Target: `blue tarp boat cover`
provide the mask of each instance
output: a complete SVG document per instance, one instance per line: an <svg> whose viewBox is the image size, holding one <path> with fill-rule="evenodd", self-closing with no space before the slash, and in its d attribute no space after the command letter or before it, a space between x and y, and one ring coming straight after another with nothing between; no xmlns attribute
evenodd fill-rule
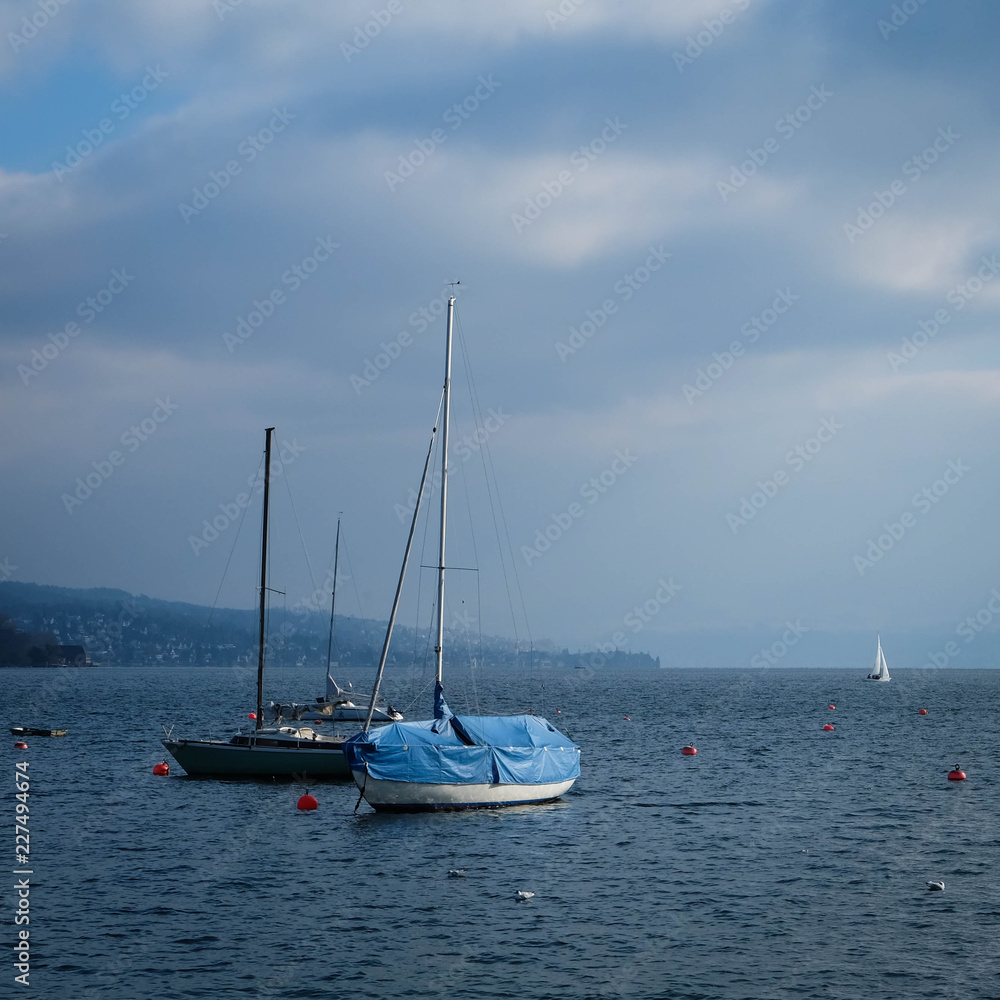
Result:
<svg viewBox="0 0 1000 1000"><path fill-rule="evenodd" d="M503 716L449 716L445 718L415 722L395 722L381 728L357 734L344 743L343 750L352 769L361 771L366 766L370 777L404 782L442 784L544 784L579 777L579 747L540 717L531 715Z"/></svg>

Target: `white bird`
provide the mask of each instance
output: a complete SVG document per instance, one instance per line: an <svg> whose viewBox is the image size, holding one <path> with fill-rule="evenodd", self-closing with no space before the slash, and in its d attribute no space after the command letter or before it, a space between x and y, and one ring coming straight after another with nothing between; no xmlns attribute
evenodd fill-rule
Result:
<svg viewBox="0 0 1000 1000"><path fill-rule="evenodd" d="M452 870L448 870L447 875L453 878L464 877L466 873L467 869L454 869Z"/></svg>
<svg viewBox="0 0 1000 1000"><path fill-rule="evenodd" d="M519 890L515 892L516 899L519 901L525 901L530 899L535 896L535 892Z"/></svg>
<svg viewBox="0 0 1000 1000"><path fill-rule="evenodd" d="M943 891L945 889L945 885L944 881L927 881L926 884L929 890Z"/></svg>

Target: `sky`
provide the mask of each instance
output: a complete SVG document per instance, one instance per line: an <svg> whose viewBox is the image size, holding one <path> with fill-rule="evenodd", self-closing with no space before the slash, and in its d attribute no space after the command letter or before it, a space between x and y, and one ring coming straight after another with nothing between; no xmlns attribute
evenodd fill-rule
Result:
<svg viewBox="0 0 1000 1000"><path fill-rule="evenodd" d="M614 646L666 655L679 634L753 628L779 639L793 622L815 630L892 633L933 626L949 631L985 607L999 584L998 454L1000 265L995 4L738 1L515 0L502 4L167 0L5 0L0 3L0 302L2 395L0 577L75 587L109 586L168 599L252 607L259 507L239 501L260 468L264 427L273 426L282 461L275 484L273 586L291 606L324 585L339 514L349 555L344 611L387 616L442 382L445 300L457 292L451 562L481 570L449 576L449 621L474 612L485 630L589 649ZM421 562L433 562L433 540L420 528ZM426 605L431 579L412 570ZM496 499L478 482L495 471Z"/></svg>

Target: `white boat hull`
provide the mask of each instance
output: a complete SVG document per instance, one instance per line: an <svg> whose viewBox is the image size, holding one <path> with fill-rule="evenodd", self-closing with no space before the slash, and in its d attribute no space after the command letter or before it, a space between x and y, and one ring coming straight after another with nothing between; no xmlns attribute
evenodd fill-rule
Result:
<svg viewBox="0 0 1000 1000"><path fill-rule="evenodd" d="M375 809L381 811L422 811L491 808L542 803L556 799L566 793L575 782L575 778L544 784L438 784L396 781L371 778L362 771L354 771L353 776L366 801Z"/></svg>

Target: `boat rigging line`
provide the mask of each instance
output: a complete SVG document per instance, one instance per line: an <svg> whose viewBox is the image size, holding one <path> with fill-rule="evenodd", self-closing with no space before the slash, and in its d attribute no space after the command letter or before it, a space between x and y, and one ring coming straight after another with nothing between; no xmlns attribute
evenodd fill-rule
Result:
<svg viewBox="0 0 1000 1000"><path fill-rule="evenodd" d="M370 728L387 658L391 636L398 610L401 593L415 529L437 433L437 419L432 432L409 531L407 544L384 641L364 727L366 733ZM438 415L446 396L446 390L442 394L442 402L439 406Z"/></svg>
<svg viewBox="0 0 1000 1000"><path fill-rule="evenodd" d="M503 545L501 541L493 495L494 489L496 493L496 506L499 510L511 566L518 595L530 649L530 666L534 664L533 640L522 588L497 480L488 438L484 435L486 439L481 442L480 453L501 564L515 636L516 649L519 645L516 615L514 608ZM461 319L456 310L458 324L458 339L466 375L474 417L477 427L483 427L482 409L479 399Z"/></svg>
<svg viewBox="0 0 1000 1000"><path fill-rule="evenodd" d="M213 602L202 636L203 644L212 625L214 614L217 609L221 591L225 583L246 514L250 506L249 502L242 510L237 523L237 529ZM264 460L262 455L252 481L256 481L260 475L260 471Z"/></svg>

